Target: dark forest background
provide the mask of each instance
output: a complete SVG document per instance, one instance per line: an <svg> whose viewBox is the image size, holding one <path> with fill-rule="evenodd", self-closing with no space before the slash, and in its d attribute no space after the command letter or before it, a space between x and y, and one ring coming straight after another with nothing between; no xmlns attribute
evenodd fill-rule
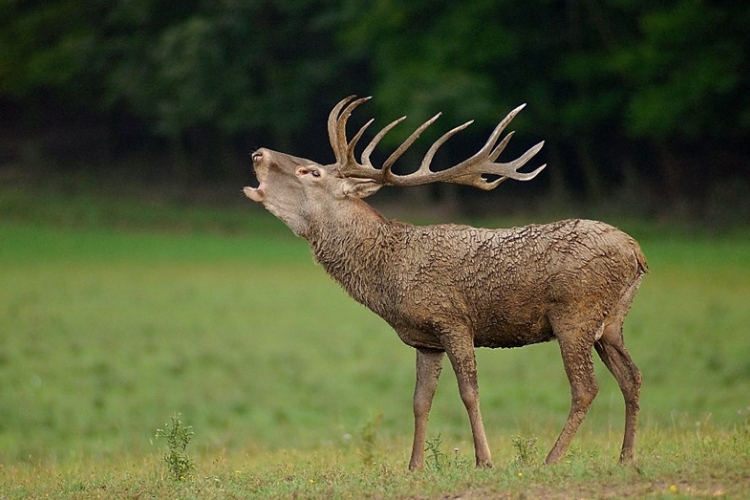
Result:
<svg viewBox="0 0 750 500"><path fill-rule="evenodd" d="M74 173L95 180L118 178L146 186L165 182L187 190L226 186L237 187L251 180L249 153L260 145L326 163L332 160L324 123L331 106L348 94L373 95L375 99L358 110L350 129L374 115L377 128L406 113L410 119L389 135L381 148L387 153L423 120L440 110L444 115L402 164L406 168L445 130L472 118L477 122L443 147L438 163L449 166L478 150L497 121L520 102L529 104L510 127L518 132L504 158L511 158L543 138L547 142L535 163L549 163L547 171L532 183L483 195L452 187L433 188L423 200L455 204L463 210L480 212L488 199L533 200L553 206L577 205L608 206L637 217L675 217L724 223L750 219L750 3L741 1L647 0L467 0L451 2L424 0L56 0L0 0L0 184Z"/></svg>

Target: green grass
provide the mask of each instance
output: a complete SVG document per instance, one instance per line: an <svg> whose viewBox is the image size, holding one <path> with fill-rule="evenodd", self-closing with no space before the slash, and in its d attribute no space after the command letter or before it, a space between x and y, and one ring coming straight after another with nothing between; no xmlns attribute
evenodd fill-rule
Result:
<svg viewBox="0 0 750 500"><path fill-rule="evenodd" d="M374 447L374 462L366 464L362 461L361 440L346 444L326 445L311 449L266 449L250 447L243 450L218 450L196 453L196 474L181 481L173 480L157 454L113 454L99 459L79 458L50 463L19 462L0 466L0 492L7 498L183 498L187 499L254 498L496 498L746 498L748 490L748 429L705 428L700 432L682 428L658 430L648 426L642 433L642 440L647 444L635 466L620 466L610 459L616 447L599 433L586 432L582 437L590 443L603 446L585 451L578 447L560 464L553 467L518 463L508 439L493 439L491 443L496 453L504 457L493 470L476 470L467 457L453 459L440 469L428 468L424 472L408 473L403 466L405 439L388 440Z"/></svg>
<svg viewBox="0 0 750 500"><path fill-rule="evenodd" d="M491 471L474 471L468 423L449 368L441 380L430 423L430 437L442 436L441 448L448 460L442 469L406 474L412 427L411 400L415 356L380 319L350 299L312 261L305 243L256 207L216 209L77 201L51 199L49 207L39 208L40 200L16 194L0 196L0 498L123 498L332 497L541 497L741 497L750 490L750 334L750 240L739 235L712 238L660 233L647 226L629 228L640 239L651 267L626 324L626 342L645 377L636 467L615 465L622 432L623 400L609 374L597 363L601 391L564 464L556 467L538 466L565 421L569 407L568 388L555 343L510 350L478 350L483 413L497 468ZM165 447L154 435L176 411L195 433L186 451L196 464L193 478L173 482L163 461ZM513 443L515 437L536 438L537 462L520 464Z"/></svg>

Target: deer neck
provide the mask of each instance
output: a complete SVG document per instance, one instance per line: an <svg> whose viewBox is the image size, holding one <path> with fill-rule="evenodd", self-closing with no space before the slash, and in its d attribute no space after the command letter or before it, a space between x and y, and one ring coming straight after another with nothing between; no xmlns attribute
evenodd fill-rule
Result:
<svg viewBox="0 0 750 500"><path fill-rule="evenodd" d="M336 209L317 219L319 223L306 235L316 261L356 300L374 310L378 310L388 265L393 256L388 256L394 248L387 243L393 240L393 234L400 225L386 219L378 212L361 200L351 199L344 206L343 210Z"/></svg>

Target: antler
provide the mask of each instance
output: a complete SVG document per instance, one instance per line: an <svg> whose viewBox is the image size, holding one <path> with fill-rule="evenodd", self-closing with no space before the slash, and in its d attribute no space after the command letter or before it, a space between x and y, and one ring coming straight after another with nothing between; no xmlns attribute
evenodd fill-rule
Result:
<svg viewBox="0 0 750 500"><path fill-rule="evenodd" d="M439 171L431 171L430 166L433 158L438 149L449 139L472 124L473 120L467 122L452 129L441 136L429 149L417 170L411 174L395 175L390 168L416 140L422 132L439 118L440 112L422 124L391 154L379 169L373 166L370 160L371 153L386 133L406 118L402 117L386 125L363 150L361 162L357 162L354 156L354 148L366 129L374 122L373 118L363 125L349 143L346 137L346 124L353 110L372 97L357 98L351 95L338 103L329 114L328 123L329 138L336 158L336 167L339 175L346 177L360 177L372 179L384 185L403 186L413 186L437 182L442 182L469 185L485 190L491 190L508 178L523 181L532 179L545 168L545 164L528 173L517 172L543 147L543 141L532 147L519 158L508 163L495 163L514 133L509 133L498 143L500 136L508 124L526 105L521 105L512 111L499 123L485 144L475 155L452 167ZM484 176L493 176L491 180Z"/></svg>

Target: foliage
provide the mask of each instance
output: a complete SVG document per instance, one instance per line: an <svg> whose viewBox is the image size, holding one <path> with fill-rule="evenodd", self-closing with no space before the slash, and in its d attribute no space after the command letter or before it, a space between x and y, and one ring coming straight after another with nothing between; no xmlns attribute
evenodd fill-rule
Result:
<svg viewBox="0 0 750 500"><path fill-rule="evenodd" d="M395 0L207 1L122 0L88 2L85 7L75 0L48 2L5 0L0 3L0 107L8 130L58 145L47 148L53 164L69 162L80 149L104 150L110 158L147 153L150 160L161 160L152 149L172 151L177 171L194 170L199 179L221 176L228 164L261 144L326 161L330 158L322 125L327 111L339 98L352 93L376 93L373 113L384 121L406 113L416 122L442 109L446 118L425 135L433 138L453 124L475 118L478 124L450 141L443 150L446 161L459 159L475 148L502 113L524 101L530 105L514 125L532 142L536 136L547 140L555 192L596 200L625 189L649 190L646 214L676 210L683 201L705 211L714 193L735 181L745 188L750 184L745 137L750 133L748 86L750 4L738 2L611 0L530 3L518 0L472 0L436 5L428 0ZM23 140L0 141L0 157L37 160ZM387 147L404 137L395 131L384 139ZM91 141L91 128L79 124L93 122L101 140ZM712 165L711 176L702 175L706 164Z"/></svg>
<svg viewBox="0 0 750 500"><path fill-rule="evenodd" d="M749 18L747 9L738 5L722 5L696 0L687 0L648 10L641 14L638 25L638 38L614 53L614 68L629 88L625 122L631 132L648 137L684 137L695 139L705 135L719 137L725 134L732 136L750 120L750 111L745 100L738 92L743 80L740 68L747 62L748 46L738 35ZM632 8L640 9L644 4L635 1ZM714 120L718 113L723 118Z"/></svg>
<svg viewBox="0 0 750 500"><path fill-rule="evenodd" d="M459 447L453 447L453 455L449 456L447 453L442 451L443 440L441 432L436 435L426 440L425 449L427 453L425 459L425 464L428 471L440 473L454 473L457 471L461 471L473 466L474 461L459 456Z"/></svg>
<svg viewBox="0 0 750 500"><path fill-rule="evenodd" d="M191 426L185 426L181 420L181 415L178 413L172 413L170 422L166 423L164 429L157 429L155 437L166 439L168 452L163 457L172 479L182 481L191 478L195 467L195 462L186 454L186 449L194 434Z"/></svg>
<svg viewBox="0 0 750 500"><path fill-rule="evenodd" d="M442 444L442 435L439 433L434 437L426 439L426 447L425 451L427 452L426 459L426 466L433 470L438 471L444 467L446 460L446 454L440 449Z"/></svg>
<svg viewBox="0 0 750 500"><path fill-rule="evenodd" d="M375 462L375 453L377 441L377 435L382 423L384 413L380 412L373 417L365 422L361 429L360 435L361 433L362 450L361 448L362 461L365 466L372 466Z"/></svg>
<svg viewBox="0 0 750 500"><path fill-rule="evenodd" d="M325 31L329 28L325 19L327 2L319 0L296 2L269 1L260 2L188 2L175 9L169 3L143 2L138 9L129 2L116 2L110 15L111 28L116 34L110 42L110 63L108 101L112 104L122 102L152 123L156 133L176 138L190 130L213 129L225 134L264 128L284 146L289 147L289 134L303 130L311 104L332 67L330 42ZM312 43L320 52L312 52L306 47Z"/></svg>
<svg viewBox="0 0 750 500"><path fill-rule="evenodd" d="M102 90L96 83L97 78L103 76L96 61L102 48L97 45L100 19L106 13L106 2L97 1L91 2L83 10L77 0L66 0L54 2L32 2L12 0L3 0L0 4L0 45L4 46L0 54L0 97L11 97L31 106L30 113L41 111L34 105L41 91L50 91L58 98L78 107L96 107Z"/></svg>
<svg viewBox="0 0 750 500"><path fill-rule="evenodd" d="M537 438L533 437L528 438L521 436L513 436L512 443L516 453L516 462L520 465L531 465L538 459L538 450L536 446Z"/></svg>

